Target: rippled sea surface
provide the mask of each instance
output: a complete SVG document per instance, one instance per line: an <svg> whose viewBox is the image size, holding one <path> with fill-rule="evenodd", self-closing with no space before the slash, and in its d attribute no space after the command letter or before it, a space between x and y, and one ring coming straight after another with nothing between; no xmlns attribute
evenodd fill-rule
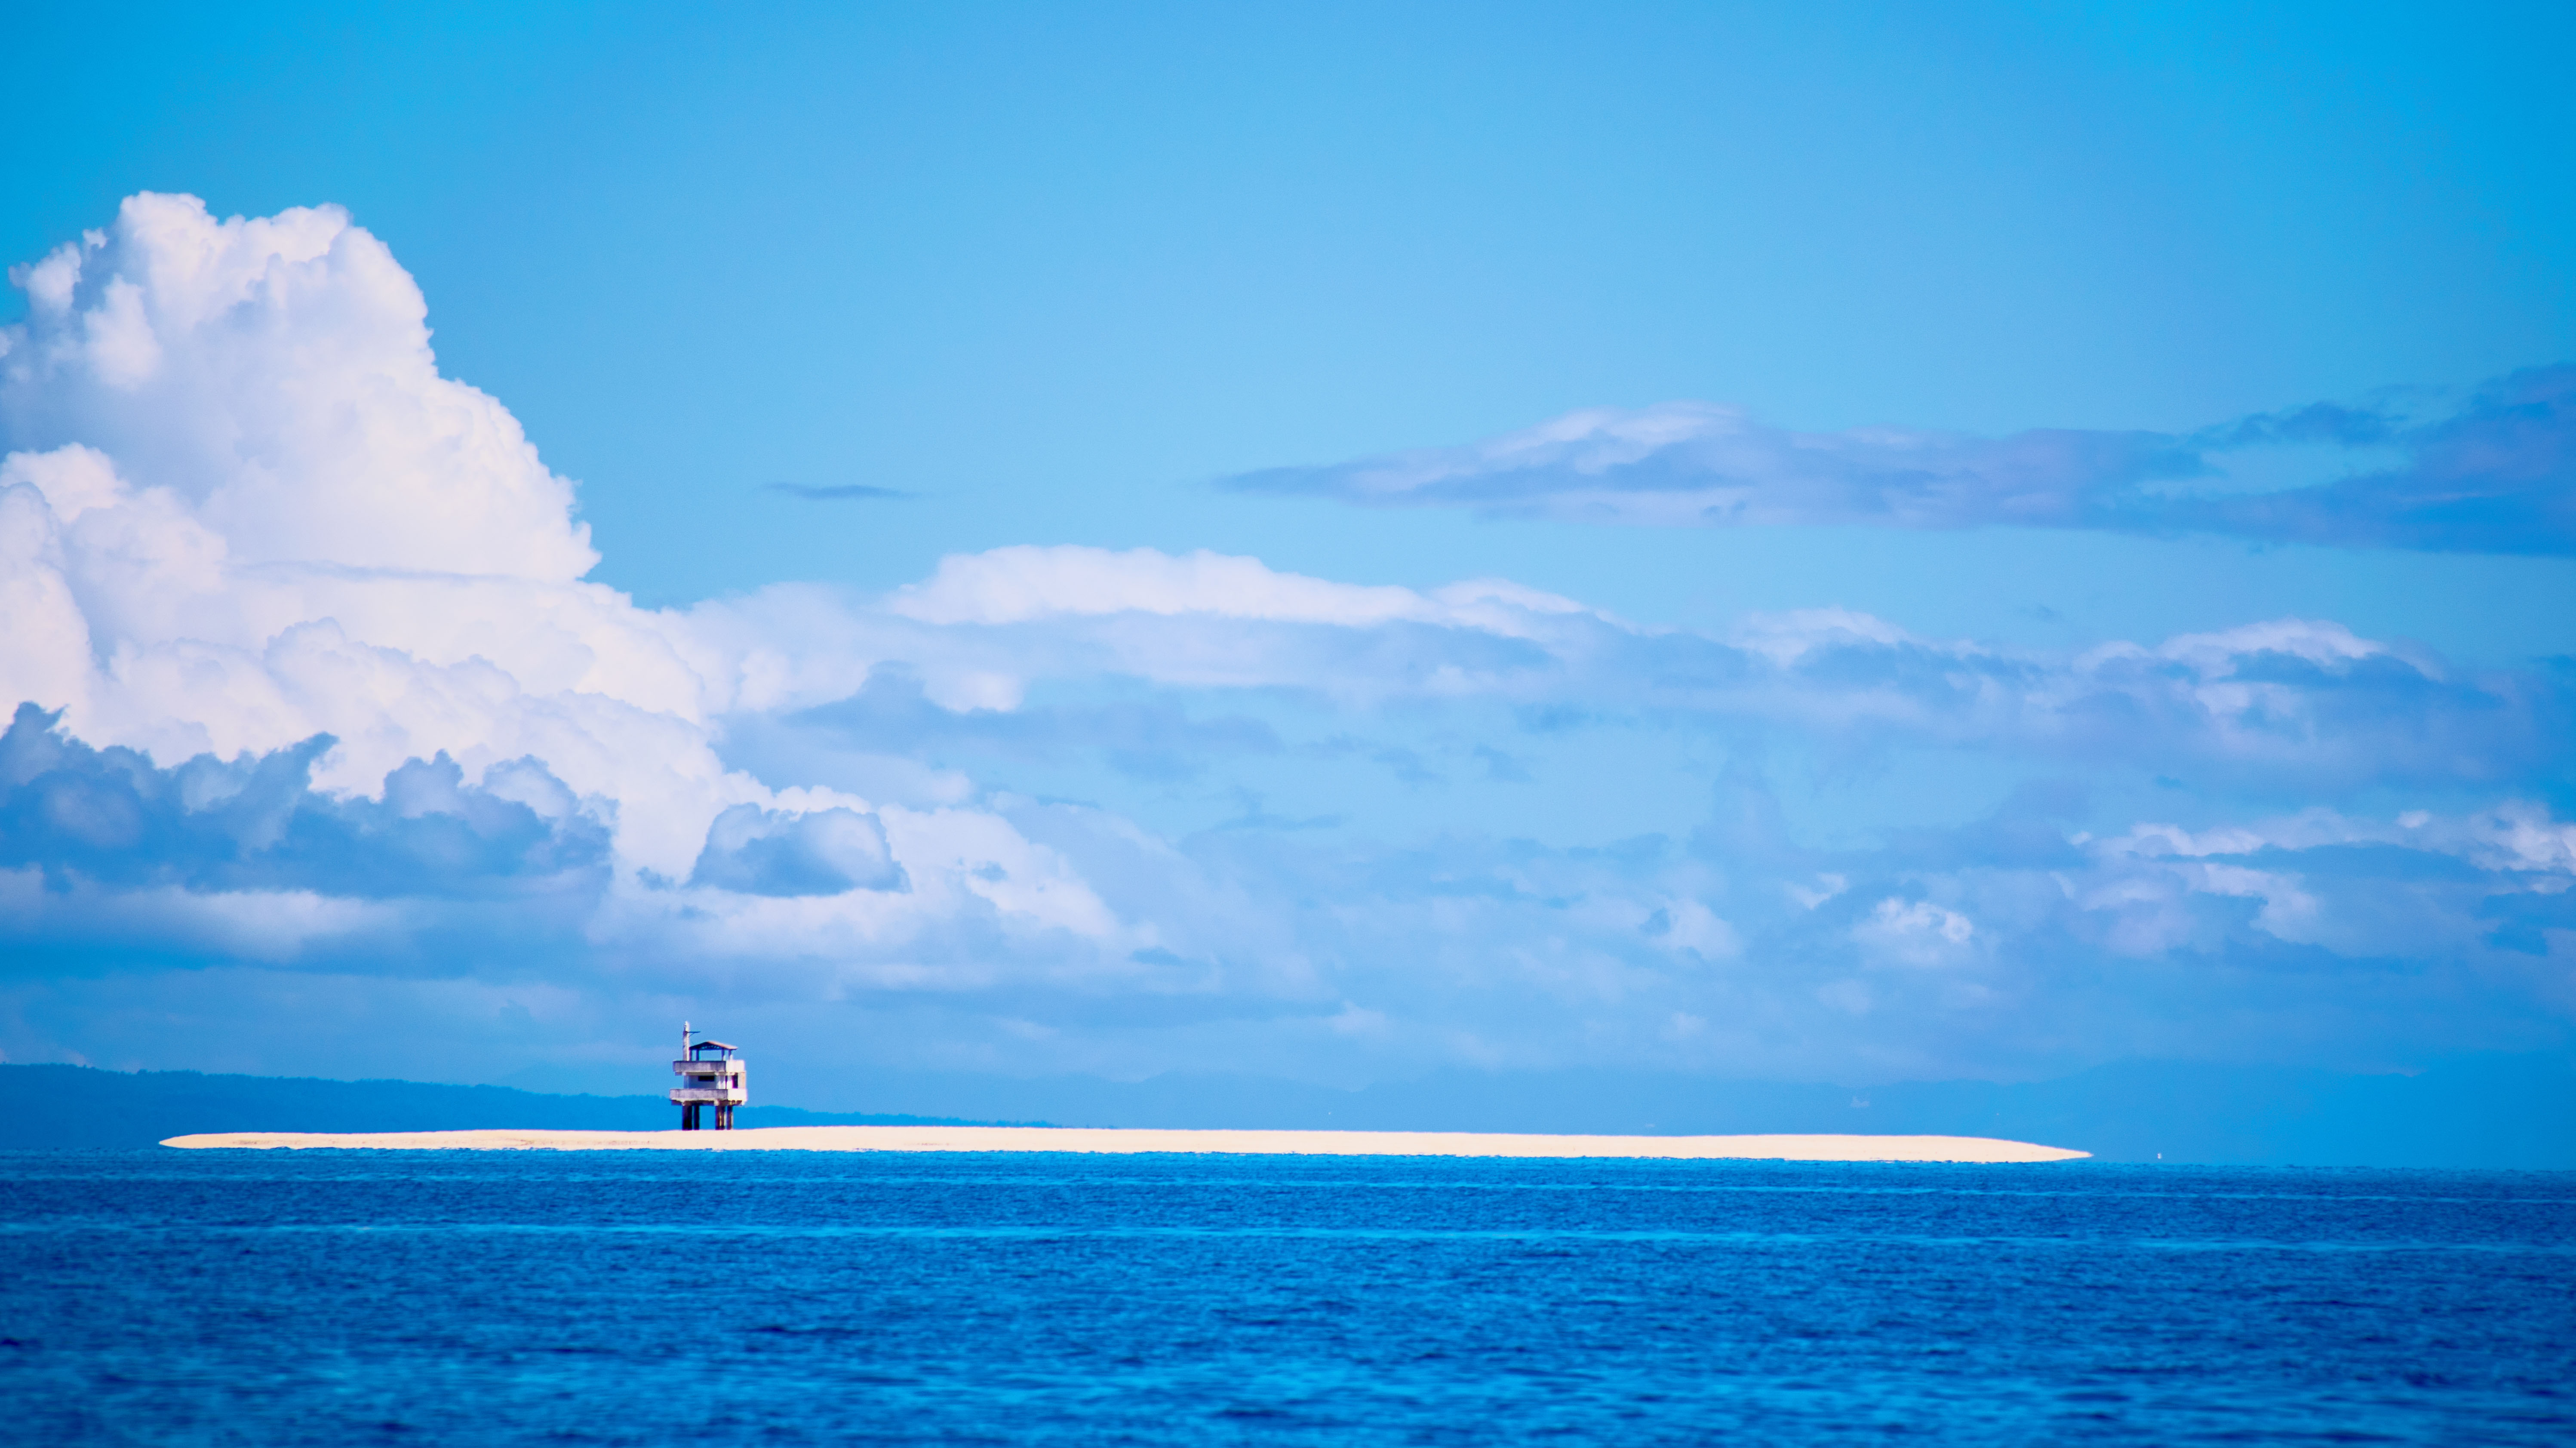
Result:
<svg viewBox="0 0 2576 1448"><path fill-rule="evenodd" d="M1052 1442L1220 1443L1759 1442L2157 1443L2362 1441L2576 1444L2576 1175L2049 1166L1989 1167L1014 1155L153 1152L0 1157L11 1207L0 1287L0 1399L18 1441L81 1444Z"/></svg>

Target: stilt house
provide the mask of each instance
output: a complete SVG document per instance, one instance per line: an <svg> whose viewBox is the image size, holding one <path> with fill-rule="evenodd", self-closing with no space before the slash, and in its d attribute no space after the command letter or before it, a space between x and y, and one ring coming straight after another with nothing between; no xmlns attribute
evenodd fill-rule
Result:
<svg viewBox="0 0 2576 1448"><path fill-rule="evenodd" d="M710 1039L698 1040L688 1022L683 1024L683 1057L673 1063L674 1073L681 1078L681 1084L669 1092L669 1099L682 1107L681 1130L698 1130L702 1124L702 1107L714 1106L713 1129L733 1129L733 1108L747 1101L746 1064L730 1044Z"/></svg>

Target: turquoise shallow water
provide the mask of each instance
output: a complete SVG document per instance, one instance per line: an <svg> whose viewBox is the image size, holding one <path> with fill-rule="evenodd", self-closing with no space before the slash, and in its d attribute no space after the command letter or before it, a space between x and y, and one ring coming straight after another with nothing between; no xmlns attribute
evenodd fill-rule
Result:
<svg viewBox="0 0 2576 1448"><path fill-rule="evenodd" d="M151 1152L0 1156L11 1202L0 1302L0 1397L21 1440L72 1443L1490 1443L2576 1442L2576 1174L2139 1168L2088 1163L2003 1167L996 1155Z"/></svg>

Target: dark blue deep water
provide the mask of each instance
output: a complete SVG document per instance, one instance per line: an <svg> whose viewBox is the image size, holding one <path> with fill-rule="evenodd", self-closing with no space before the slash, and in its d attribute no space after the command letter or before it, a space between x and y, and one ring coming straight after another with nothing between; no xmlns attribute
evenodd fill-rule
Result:
<svg viewBox="0 0 2576 1448"><path fill-rule="evenodd" d="M2053 1166L1963 1167L1392 1159L760 1154L151 1153L0 1156L10 1207L0 1297L0 1419L19 1442L81 1444L1090 1442L1281 1443L2109 1443L2292 1442L2576 1443L2576 1175Z"/></svg>

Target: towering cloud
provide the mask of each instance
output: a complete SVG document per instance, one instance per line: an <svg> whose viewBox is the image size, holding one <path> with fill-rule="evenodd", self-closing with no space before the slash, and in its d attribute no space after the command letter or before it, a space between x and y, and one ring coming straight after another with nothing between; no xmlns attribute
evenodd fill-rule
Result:
<svg viewBox="0 0 2576 1448"><path fill-rule="evenodd" d="M868 895L897 882L870 802L820 789L781 795L718 761L716 721L737 703L747 658L769 642L644 609L583 577L595 562L567 480L552 474L499 402L437 372L418 290L381 244L332 207L218 222L193 198L143 195L126 202L115 224L12 274L30 296L27 322L0 336L0 542L11 623L0 645L0 694L52 712L71 739L141 752L112 754L168 829L140 829L121 848L144 856L212 835L198 782L242 772L278 781L287 818L348 820L349 799L415 800L418 771L455 777L452 789L412 814L475 821L496 781L535 769L587 837L614 841L587 882L596 911L717 911L733 896L752 910L782 894ZM24 863L94 880L165 878L202 894L283 886L336 894L351 879L320 852L250 851L228 874L104 866L94 851L51 857L46 846L78 837L34 828L83 789L49 774L42 807L16 833ZM783 864L753 869L718 821L746 820L819 860L873 858L782 893ZM425 861L413 894L444 889Z"/></svg>
<svg viewBox="0 0 2576 1448"><path fill-rule="evenodd" d="M135 538L141 546L220 548L223 561L487 576L560 584L576 581L597 561L584 528L570 521L571 485L548 472L510 413L491 397L436 373L421 292L384 246L333 206L217 223L194 198L143 194L126 202L114 224L11 274L28 296L28 316L0 360L0 413L26 479L46 488L67 526L88 510L160 493L196 527L185 542L166 533ZM118 475L100 472L100 446L113 455Z"/></svg>

